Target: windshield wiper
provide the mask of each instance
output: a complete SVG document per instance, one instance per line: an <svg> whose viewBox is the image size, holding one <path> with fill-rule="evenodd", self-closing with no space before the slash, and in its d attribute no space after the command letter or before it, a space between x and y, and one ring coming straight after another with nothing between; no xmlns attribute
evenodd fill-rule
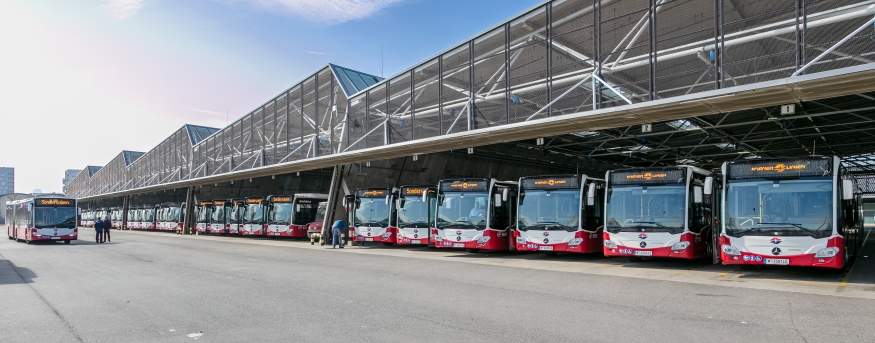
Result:
<svg viewBox="0 0 875 343"><path fill-rule="evenodd" d="M758 225L789 225L800 229L813 235L819 236L820 235L818 231L810 229L804 227L800 224L796 223L775 223L768 222L764 223L758 223Z"/></svg>

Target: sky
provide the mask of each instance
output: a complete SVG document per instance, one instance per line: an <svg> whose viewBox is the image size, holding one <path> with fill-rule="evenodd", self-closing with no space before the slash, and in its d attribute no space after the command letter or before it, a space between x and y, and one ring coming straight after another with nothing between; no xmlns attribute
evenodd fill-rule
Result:
<svg viewBox="0 0 875 343"><path fill-rule="evenodd" d="M15 167L16 192L61 192L65 169L82 169L88 165L103 166L123 150L147 152L186 123L222 128L330 63L377 75L392 76L536 5L540 0L75 0L0 0L0 167Z"/></svg>

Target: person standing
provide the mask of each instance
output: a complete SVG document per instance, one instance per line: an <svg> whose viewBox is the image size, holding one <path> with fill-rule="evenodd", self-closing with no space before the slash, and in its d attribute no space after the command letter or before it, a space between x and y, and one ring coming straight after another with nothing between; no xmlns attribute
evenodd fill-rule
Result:
<svg viewBox="0 0 875 343"><path fill-rule="evenodd" d="M103 230L104 224L102 220L98 217L94 224L94 228L96 232L96 243L100 243L103 238Z"/></svg>
<svg viewBox="0 0 875 343"><path fill-rule="evenodd" d="M109 217L105 217L104 220L104 224L103 237L105 239L101 242L105 242L107 241L111 242L110 236L110 232L112 228L112 221L109 220Z"/></svg>
<svg viewBox="0 0 875 343"><path fill-rule="evenodd" d="M337 220L332 226L332 247L335 248L339 245L340 249L344 248L342 240L342 232L349 229L348 225L342 220Z"/></svg>

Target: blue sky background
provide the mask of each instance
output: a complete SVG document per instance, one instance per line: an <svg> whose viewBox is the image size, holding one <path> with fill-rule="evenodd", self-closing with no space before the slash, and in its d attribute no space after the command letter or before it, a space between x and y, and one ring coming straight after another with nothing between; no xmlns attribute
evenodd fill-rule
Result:
<svg viewBox="0 0 875 343"><path fill-rule="evenodd" d="M0 123L4 142L32 142L33 152L19 149L0 149L0 166L16 167L16 191L60 191L63 170L106 163L122 150L148 151L185 123L223 127L330 62L379 76L381 69L381 44L383 48L383 75L392 76L542 2L538 0L138 0L2 0L0 10L0 93L8 100L0 102ZM37 137L69 138L72 144L43 144Z"/></svg>

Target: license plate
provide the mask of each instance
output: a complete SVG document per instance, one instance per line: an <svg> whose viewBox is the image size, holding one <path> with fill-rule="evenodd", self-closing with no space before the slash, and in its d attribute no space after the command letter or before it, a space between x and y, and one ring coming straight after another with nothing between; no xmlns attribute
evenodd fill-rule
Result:
<svg viewBox="0 0 875 343"><path fill-rule="evenodd" d="M411 239L410 244L422 244L421 241L417 240L412 240Z"/></svg>
<svg viewBox="0 0 875 343"><path fill-rule="evenodd" d="M539 248L537 249L544 251L551 251L553 250L553 246L539 246Z"/></svg>
<svg viewBox="0 0 875 343"><path fill-rule="evenodd" d="M789 265L790 263L789 259L773 259L767 258L763 260L765 264L782 265Z"/></svg>
<svg viewBox="0 0 875 343"><path fill-rule="evenodd" d="M60 237L51 237L51 239L58 240L56 239L60 239Z"/></svg>
<svg viewBox="0 0 875 343"><path fill-rule="evenodd" d="M375 239L371 238L365 238L364 241L372 241Z"/></svg>
<svg viewBox="0 0 875 343"><path fill-rule="evenodd" d="M635 250L634 255L639 256L652 256L652 251L636 251Z"/></svg>
<svg viewBox="0 0 875 343"><path fill-rule="evenodd" d="M461 243L454 243L453 246L455 248L464 248L465 246L465 244Z"/></svg>

